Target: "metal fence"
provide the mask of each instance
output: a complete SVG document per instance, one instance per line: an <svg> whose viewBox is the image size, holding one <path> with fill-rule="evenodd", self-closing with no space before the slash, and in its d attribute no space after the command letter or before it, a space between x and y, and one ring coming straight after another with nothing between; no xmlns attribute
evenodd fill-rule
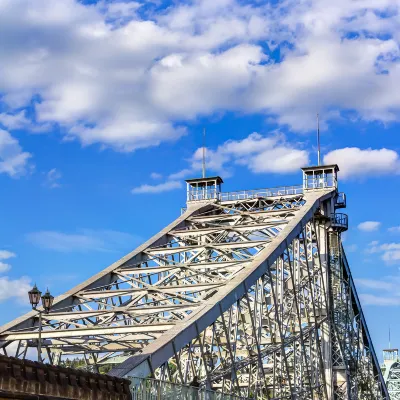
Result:
<svg viewBox="0 0 400 400"><path fill-rule="evenodd" d="M323 173L325 174L315 175L305 175L303 179L303 183L304 189L324 189L333 187L337 187L337 183L336 176L331 173Z"/></svg>
<svg viewBox="0 0 400 400"><path fill-rule="evenodd" d="M128 377L131 381L132 400L213 400L248 400L248 398L241 397L234 395L217 392L200 388L193 387L186 385L182 385L154 379Z"/></svg>
<svg viewBox="0 0 400 400"><path fill-rule="evenodd" d="M331 214L331 221L332 227L334 227L343 231L348 229L348 218L347 214L341 213L335 213Z"/></svg>
<svg viewBox="0 0 400 400"><path fill-rule="evenodd" d="M222 201L243 200L262 197L268 197L281 196L301 194L303 193L303 185L293 185L291 186L284 186L273 188L246 190L234 192L225 192L219 193L219 200Z"/></svg>
<svg viewBox="0 0 400 400"><path fill-rule="evenodd" d="M218 200L222 202L229 201L233 201L250 199L264 197L269 197L302 194L303 192L303 186L299 185L294 186L285 186L273 188L259 189L238 191L234 192L218 192L215 190L200 191L202 190L188 192L187 201L198 201L214 199Z"/></svg>
<svg viewBox="0 0 400 400"><path fill-rule="evenodd" d="M194 189L192 188L191 190L187 192L187 201L199 201L217 199L220 193L217 189L209 188L204 188Z"/></svg>

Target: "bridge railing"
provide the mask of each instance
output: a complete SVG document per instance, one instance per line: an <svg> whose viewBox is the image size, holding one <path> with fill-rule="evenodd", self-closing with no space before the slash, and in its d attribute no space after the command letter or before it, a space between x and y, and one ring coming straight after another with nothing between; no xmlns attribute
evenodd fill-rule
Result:
<svg viewBox="0 0 400 400"><path fill-rule="evenodd" d="M259 189L247 190L232 192L223 192L219 193L219 200L223 202L226 201L230 201L243 200L262 197L270 197L291 195L302 194L303 192L303 185L293 185L291 186L283 186L272 188Z"/></svg>
<svg viewBox="0 0 400 400"><path fill-rule="evenodd" d="M273 188L269 188L246 190L231 192L218 192L215 190L209 190L203 191L201 190L188 193L188 201L201 201L215 199L221 201L221 202L230 201L244 200L262 197L270 197L303 194L303 185L293 185L291 186L282 186Z"/></svg>
<svg viewBox="0 0 400 400"><path fill-rule="evenodd" d="M190 386L172 383L155 379L129 377L132 383L131 386L132 400L211 400L248 400L248 398L223 393Z"/></svg>

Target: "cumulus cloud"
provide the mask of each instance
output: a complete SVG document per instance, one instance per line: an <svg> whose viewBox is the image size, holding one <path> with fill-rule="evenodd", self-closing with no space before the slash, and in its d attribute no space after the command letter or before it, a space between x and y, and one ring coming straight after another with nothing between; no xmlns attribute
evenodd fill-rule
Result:
<svg viewBox="0 0 400 400"><path fill-rule="evenodd" d="M130 1L129 2L121 1L107 2L104 0L97 3L97 8L105 15L107 22L111 23L115 26L120 26L128 22L137 16L137 11L141 6L140 2Z"/></svg>
<svg viewBox="0 0 400 400"><path fill-rule="evenodd" d="M307 151L288 143L283 135L276 133L269 136L264 136L258 133L253 133L241 140L228 140L215 149L206 149L206 158L207 170L211 170L225 177L232 175L235 166L246 166L251 172L258 173L274 173L281 174L293 172L309 164L309 155ZM202 167L203 148L198 148L189 161L189 167L171 175L169 179L181 179L189 175L197 174L201 171Z"/></svg>
<svg viewBox="0 0 400 400"><path fill-rule="evenodd" d="M0 250L0 260L3 260L16 257L16 254L7 250Z"/></svg>
<svg viewBox="0 0 400 400"><path fill-rule="evenodd" d="M31 279L25 276L17 279L11 279L8 277L0 277L0 302L10 299L16 299L17 301L26 303L27 299L27 292L32 288Z"/></svg>
<svg viewBox="0 0 400 400"><path fill-rule="evenodd" d="M381 224L380 222L376 221L366 221L361 223L357 226L359 230L366 232L370 232L378 230Z"/></svg>
<svg viewBox="0 0 400 400"><path fill-rule="evenodd" d="M338 164L340 169L340 177L344 179L359 178L366 178L372 176L377 176L392 173L400 173L400 157L395 151L383 148L381 149L362 149L355 147L350 148L345 148L334 150L324 156L324 164Z"/></svg>
<svg viewBox="0 0 400 400"><path fill-rule="evenodd" d="M16 254L7 250L0 250L0 273L4 273L10 270L11 269L11 265L2 261L3 260L8 260L8 259L16 257Z"/></svg>
<svg viewBox="0 0 400 400"><path fill-rule="evenodd" d="M75 233L69 233L54 231L41 231L29 233L26 237L29 242L41 248L51 250L62 252L81 252L98 251L102 252L117 251L125 251L130 250L136 246L140 240L137 236L122 232L110 230L99 230L83 229Z"/></svg>
<svg viewBox="0 0 400 400"><path fill-rule="evenodd" d="M371 254L376 253L381 253L382 260L389 264L396 263L400 261L400 243L384 243L380 245L378 241L374 241L369 244L369 246L366 252Z"/></svg>
<svg viewBox="0 0 400 400"><path fill-rule="evenodd" d="M133 194L157 193L160 193L173 190L178 189L182 187L182 182L178 181L170 180L172 181L166 181L166 182L155 185L144 184L138 187L132 189L131 192Z"/></svg>
<svg viewBox="0 0 400 400"><path fill-rule="evenodd" d="M380 246L380 250L383 251L382 259L386 262L388 263L392 263L399 262L400 260L400 243L392 243L388 244L384 244Z"/></svg>
<svg viewBox="0 0 400 400"><path fill-rule="evenodd" d="M4 130L0 129L0 173L5 173L12 177L17 177L27 172L28 161L31 157L31 154L23 151L17 140L10 135L10 133Z"/></svg>
<svg viewBox="0 0 400 400"><path fill-rule="evenodd" d="M363 305L388 306L400 306L400 292L399 288L400 280L400 276L386 276L379 279L356 279L355 282L358 289L361 290L360 298Z"/></svg>
<svg viewBox="0 0 400 400"><path fill-rule="evenodd" d="M30 278L25 276L16 279L12 279L7 276L0 276L0 302L10 299L15 299L20 302L26 301L27 292L31 289L31 285ZM7 260L16 257L16 254L8 250L0 250L0 273L2 274L7 272L11 269L11 265L8 263L2 261Z"/></svg>
<svg viewBox="0 0 400 400"><path fill-rule="evenodd" d="M24 110L14 114L4 113L0 113L0 125L1 125L5 128L10 130L14 130L26 127L27 126L31 125L31 124L30 120L26 117L26 113Z"/></svg>
<svg viewBox="0 0 400 400"><path fill-rule="evenodd" d="M400 226L396 226L388 228L388 231L394 233L400 233Z"/></svg>
<svg viewBox="0 0 400 400"><path fill-rule="evenodd" d="M328 119L343 117L341 110L349 110L365 120L398 121L400 114L400 94L394 89L400 79L398 63L400 38L397 20L398 5L389 0L371 0L367 2L314 0L305 3L286 0L277 3L199 0L169 4L161 13L151 7L142 7L136 2L100 2L95 6L72 0L47 1L7 0L0 2L0 36L9 39L0 43L0 90L5 111L0 118L11 129L16 129L32 117L31 124L58 124L68 139L79 139L85 145L97 143L125 151L157 145L163 141L177 139L186 133L185 122L199 117L227 111L263 114L298 131L313 129L316 111ZM279 48L279 59L272 58L270 52ZM29 117L20 110L29 107ZM394 13L385 13L390 6Z"/></svg>

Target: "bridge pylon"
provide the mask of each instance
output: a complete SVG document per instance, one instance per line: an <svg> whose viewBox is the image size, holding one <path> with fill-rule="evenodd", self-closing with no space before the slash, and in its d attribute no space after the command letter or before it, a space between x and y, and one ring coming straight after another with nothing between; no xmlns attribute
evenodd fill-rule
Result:
<svg viewBox="0 0 400 400"><path fill-rule="evenodd" d="M65 357L81 356L85 359L89 368L95 369L108 364L113 366L109 374L122 377L152 378L187 385L197 381L206 388L247 398L312 400L389 399L341 241L341 235L348 227L347 215L337 211L345 207L347 198L338 191L337 165L302 168L303 181L301 185L226 193L222 191L222 178L214 177L187 180L187 207L182 215L141 246L93 277L55 299L53 310L48 314L43 314L42 352L49 362L57 364ZM38 321L33 311L0 328L0 349L23 359L38 342Z"/></svg>
<svg viewBox="0 0 400 400"><path fill-rule="evenodd" d="M400 363L399 350L396 348L389 348L383 350L383 360L382 371L388 391L391 400L400 400Z"/></svg>

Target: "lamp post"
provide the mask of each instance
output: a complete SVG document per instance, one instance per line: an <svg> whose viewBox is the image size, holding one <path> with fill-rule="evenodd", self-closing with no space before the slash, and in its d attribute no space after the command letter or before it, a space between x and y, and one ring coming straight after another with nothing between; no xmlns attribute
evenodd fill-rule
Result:
<svg viewBox="0 0 400 400"><path fill-rule="evenodd" d="M38 352L38 361L42 363L41 350L41 342L42 320L42 315L43 311L37 308L41 298L43 308L45 313L48 314L53 304L54 297L50 293L48 288L46 292L42 297L42 292L37 288L36 283L33 288L28 292L29 300L31 304L33 310L37 311L39 314L39 321L38 344L37 348Z"/></svg>

